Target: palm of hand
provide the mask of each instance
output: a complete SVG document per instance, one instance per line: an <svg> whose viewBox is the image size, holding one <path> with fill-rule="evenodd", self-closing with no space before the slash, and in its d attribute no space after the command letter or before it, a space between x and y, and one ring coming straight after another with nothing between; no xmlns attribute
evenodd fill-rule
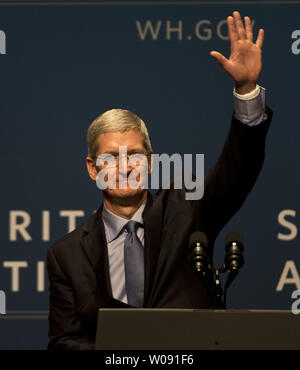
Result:
<svg viewBox="0 0 300 370"><path fill-rule="evenodd" d="M227 17L228 32L231 51L229 60L220 53L216 51L210 53L224 69L234 80L236 87L248 87L256 84L262 68L262 48L264 36L264 32L262 28L260 30L255 44L253 41L252 25L249 17L245 17L245 27L238 12L234 12L232 16Z"/></svg>
<svg viewBox="0 0 300 370"><path fill-rule="evenodd" d="M256 83L257 80L261 71L262 65L261 58L262 54L260 48L249 40L238 40L235 50L232 52L228 61L224 66L225 71L230 74L236 83L239 84L245 83L250 81Z"/></svg>

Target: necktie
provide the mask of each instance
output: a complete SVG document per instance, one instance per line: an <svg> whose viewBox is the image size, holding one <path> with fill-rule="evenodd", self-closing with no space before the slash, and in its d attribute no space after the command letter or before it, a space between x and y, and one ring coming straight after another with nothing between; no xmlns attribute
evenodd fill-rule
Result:
<svg viewBox="0 0 300 370"><path fill-rule="evenodd" d="M143 307L144 283L144 248L142 243L139 239L136 232L139 227L144 227L141 223L130 220L124 227L128 233L125 239L124 248L125 277L126 291L127 292L128 304L137 307Z"/></svg>

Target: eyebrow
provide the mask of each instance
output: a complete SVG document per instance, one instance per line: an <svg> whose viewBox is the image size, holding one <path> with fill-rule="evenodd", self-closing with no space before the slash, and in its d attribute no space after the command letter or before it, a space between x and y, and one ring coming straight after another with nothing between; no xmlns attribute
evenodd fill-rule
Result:
<svg viewBox="0 0 300 370"><path fill-rule="evenodd" d="M120 153L113 151L106 151L106 152L99 154L101 155L106 154L117 155Z"/></svg>
<svg viewBox="0 0 300 370"><path fill-rule="evenodd" d="M128 154L135 153L143 153L144 151L144 149L142 148L134 148L127 151Z"/></svg>
<svg viewBox="0 0 300 370"><path fill-rule="evenodd" d="M139 153L144 154L145 154L145 150L141 148L133 148L129 150L128 149L127 154ZM117 155L119 154L119 150L118 152L114 151L107 151L105 152L100 154L100 155L105 154Z"/></svg>

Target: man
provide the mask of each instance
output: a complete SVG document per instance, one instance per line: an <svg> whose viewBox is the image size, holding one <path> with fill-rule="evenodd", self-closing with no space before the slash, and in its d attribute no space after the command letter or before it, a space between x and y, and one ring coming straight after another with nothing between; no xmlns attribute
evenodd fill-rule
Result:
<svg viewBox="0 0 300 370"><path fill-rule="evenodd" d="M148 132L142 120L129 111L117 109L106 112L97 118L89 128L87 166L90 177L96 181L101 170L110 168L116 171L116 187L103 190L104 204L81 226L52 245L48 251L48 270L50 282L49 349L94 349L97 312L99 307L212 308L216 305L211 290L196 277L188 263L188 238L193 231L202 230L208 237L211 258L213 244L219 232L242 205L254 184L263 164L265 138L271 118L271 113L264 103L264 89L256 85L261 71L261 52L264 33L261 29L254 44L250 18L245 16L244 25L239 13L235 12L227 19L231 50L229 59L214 51L210 53L233 79L235 84L234 113L230 130L221 155L205 181L204 197L199 200L186 200L184 189L161 190L155 196L141 187L134 189L130 187L123 188L119 185L128 179L135 166L128 166L125 179L117 164L110 166L103 159L106 154L118 160L120 146L126 146L128 154L138 154L150 159L152 152ZM147 170L151 171L151 159ZM98 164L97 158L102 159Z"/></svg>

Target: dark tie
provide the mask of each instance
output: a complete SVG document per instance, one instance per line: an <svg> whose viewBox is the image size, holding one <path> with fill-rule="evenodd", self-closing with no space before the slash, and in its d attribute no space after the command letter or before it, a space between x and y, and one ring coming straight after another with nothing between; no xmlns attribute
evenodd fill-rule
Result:
<svg viewBox="0 0 300 370"><path fill-rule="evenodd" d="M144 248L142 243L139 239L136 232L139 227L144 227L141 223L130 220L124 227L128 233L126 236L124 246L125 279L126 288L128 303L129 305L137 307L143 307L144 283Z"/></svg>

